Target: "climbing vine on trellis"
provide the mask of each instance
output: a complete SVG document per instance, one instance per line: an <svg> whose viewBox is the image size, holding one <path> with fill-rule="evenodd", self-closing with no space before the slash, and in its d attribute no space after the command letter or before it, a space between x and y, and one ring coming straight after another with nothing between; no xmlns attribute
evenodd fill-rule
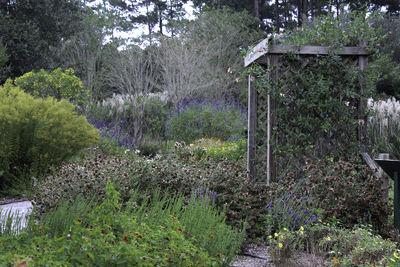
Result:
<svg viewBox="0 0 400 267"><path fill-rule="evenodd" d="M272 67L269 71L274 71L273 67L280 69L281 77L275 82L270 80L267 82L257 79L257 91L259 99L265 99L268 93L275 102L274 121L271 141L277 169L281 170L298 172L304 164L306 158L310 157L328 159L343 157L359 150L360 143L358 137L358 128L365 121L367 109L359 110L361 99L367 97L372 93L370 89L361 90L362 71L353 62L359 63L357 57L344 59L335 55L301 57L291 53L280 56L280 65ZM261 125L266 123L265 119L257 122ZM257 132L260 138L264 133Z"/></svg>

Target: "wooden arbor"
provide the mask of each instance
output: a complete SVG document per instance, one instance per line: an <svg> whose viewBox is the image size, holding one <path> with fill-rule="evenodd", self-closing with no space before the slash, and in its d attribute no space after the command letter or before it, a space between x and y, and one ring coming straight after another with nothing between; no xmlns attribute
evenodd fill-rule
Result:
<svg viewBox="0 0 400 267"><path fill-rule="evenodd" d="M248 127L247 168L248 176L255 182L268 184L275 179L277 172L277 166L274 157L273 148L271 145L271 130L275 123L275 102L270 95L264 97L257 93L255 86L253 86L251 77L249 75L248 82ZM327 55L331 52L331 47L313 46L300 46L271 44L271 40L268 37L258 44L245 58L245 67L255 63L269 69L269 80L276 81L290 74L290 70L286 68L281 59L282 55L289 52L295 54L301 58L303 69L308 63L306 58ZM342 47L337 54L341 57L346 64L357 66L363 71L367 65L368 52L364 46L358 47ZM365 101L360 101L358 108L360 113L365 105ZM360 126L358 133L359 140L363 140L363 132Z"/></svg>

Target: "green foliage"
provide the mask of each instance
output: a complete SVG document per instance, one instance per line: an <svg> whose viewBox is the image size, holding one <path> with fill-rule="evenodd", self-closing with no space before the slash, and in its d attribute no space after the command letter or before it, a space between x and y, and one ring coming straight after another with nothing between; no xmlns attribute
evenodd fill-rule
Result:
<svg viewBox="0 0 400 267"><path fill-rule="evenodd" d="M357 133L359 126L363 121L369 111L365 110L361 113L358 109L358 104L361 98L370 94L370 88L364 88L362 95L360 85L360 74L359 70L347 66L339 57L335 55L307 58L307 66L302 66L303 61L294 55L288 54L280 58L284 65L283 69L287 68L290 73L275 83L270 82L267 71L255 68L255 72L260 75L257 81L257 91L265 97L268 93L276 102L275 125L272 131L274 152L279 172L299 171L306 157L321 158L344 156L358 150L359 144Z"/></svg>
<svg viewBox="0 0 400 267"><path fill-rule="evenodd" d="M282 39L283 44L302 45L328 46L339 51L342 46L358 46L365 42L368 48L371 53L378 52L381 45L384 39L387 38L388 34L382 32L382 27L377 28L372 26L382 19L383 15L379 12L374 12L367 15L367 11L362 12L352 12L348 13L344 12L338 19L332 13L325 16L321 16L314 19L303 27L288 31Z"/></svg>
<svg viewBox="0 0 400 267"><path fill-rule="evenodd" d="M303 251L322 256L326 261L330 262L330 266L385 266L399 262L400 255L395 243L385 240L380 236L372 233L371 229L367 226L356 226L351 230L321 222L311 225L306 226L296 231L282 231L268 238L271 246L271 255L275 264L284 264L288 265L296 262L295 256L297 251Z"/></svg>
<svg viewBox="0 0 400 267"><path fill-rule="evenodd" d="M171 117L167 123L167 137L172 140L178 141L182 141L189 143L197 139L204 137L213 137L225 140L229 139L231 137L236 138L240 137L244 134L246 127L246 119L244 114L232 105L222 102L207 102L193 103L178 109Z"/></svg>
<svg viewBox="0 0 400 267"><path fill-rule="evenodd" d="M165 123L168 119L169 113L171 109L170 104L156 99L157 98L150 98L145 102L144 113L144 117L143 134L145 137L149 137L155 139L165 139L166 127Z"/></svg>
<svg viewBox="0 0 400 267"><path fill-rule="evenodd" d="M68 69L63 72L60 67L50 72L48 72L42 69L38 72L34 71L29 72L20 77L16 78L14 82L19 87L26 92L36 97L40 97L45 98L51 96L58 100L65 99L77 105L82 106L89 100L89 92L84 87L80 79L74 75L74 69Z"/></svg>
<svg viewBox="0 0 400 267"><path fill-rule="evenodd" d="M8 76L9 68L6 64L9 58L6 52L6 49L1 39L0 40L0 85Z"/></svg>
<svg viewBox="0 0 400 267"><path fill-rule="evenodd" d="M100 266L115 266L119 265L138 266L193 266L197 264L207 266L215 266L222 265L222 258L211 257L202 249L194 245L191 239L187 239L184 233L185 229L176 218L171 217L159 224L146 225L146 223L137 221L135 217L120 211L118 193L111 184L107 184L106 196L102 204L96 207L89 213L87 223L83 223L82 219L77 217L70 229L59 236L49 237L40 225L35 232L22 233L17 236L0 236L0 261L4 264L10 265L19 263L25 259L36 266L47 265L57 266L61 265Z"/></svg>
<svg viewBox="0 0 400 267"><path fill-rule="evenodd" d="M57 61L55 65L63 64L62 60L56 59L52 56L50 51L57 49L62 43L67 41L71 35L80 29L79 25L81 21L77 14L83 11L84 7L77 1L54 1L50 0L38 1L22 0L17 2L10 0L1 1L0 10L0 35L4 44L7 48L7 53L9 57L10 75L4 78L10 77L14 78L32 70L48 67L50 62ZM0 85L6 80L0 80Z"/></svg>
<svg viewBox="0 0 400 267"><path fill-rule="evenodd" d="M0 133L0 168L6 173L1 176L1 183L3 187L7 179L14 179L18 172L23 172L27 170L34 174L42 174L46 172L51 165L57 165L71 157L83 148L93 145L98 141L98 132L81 116L77 116L74 105L65 100L57 101L52 98L42 99L33 97L12 85L11 81L7 81L4 85L0 87L0 127L2 130Z"/></svg>

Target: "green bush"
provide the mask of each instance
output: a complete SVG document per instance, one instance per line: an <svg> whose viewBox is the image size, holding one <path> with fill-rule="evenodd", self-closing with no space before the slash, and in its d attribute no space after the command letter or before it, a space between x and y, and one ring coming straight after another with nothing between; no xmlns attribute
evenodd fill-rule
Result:
<svg viewBox="0 0 400 267"><path fill-rule="evenodd" d="M172 140L179 141L183 141L189 144L190 143L195 140L204 137L215 137L223 140L227 140L230 138L238 139L244 135L246 127L246 115L237 107L224 101L201 101L199 102L192 102L181 107L179 107L167 122L167 137Z"/></svg>
<svg viewBox="0 0 400 267"><path fill-rule="evenodd" d="M38 72L34 71L27 73L22 76L15 79L15 84L26 92L36 97L40 97L45 98L51 96L58 100L65 99L79 106L85 105L90 96L89 92L85 89L81 80L74 75L74 70L70 68L63 72L60 67L50 72L48 72L42 69Z"/></svg>
<svg viewBox="0 0 400 267"><path fill-rule="evenodd" d="M371 170L367 168L363 160L360 156L356 156L348 161L330 159L332 160L313 162L310 159L304 167L304 171L303 178L300 182L292 176L287 177L281 183L284 188L294 188L294 184L300 193L312 199L311 207L322 210L321 219L328 219L334 217L338 219L347 227L352 227L361 221L372 225L377 230L384 231L388 216L391 212L388 204L385 202L384 193L381 189L382 181L375 178Z"/></svg>
<svg viewBox="0 0 400 267"><path fill-rule="evenodd" d="M74 163L70 163L57 167L53 174L47 176L34 184L33 189L34 193L33 198L37 204L37 213L40 215L65 202L73 202L80 194L85 199L92 199L95 203L101 201L105 195L104 189L108 181L112 182L120 193L121 197L126 202L129 198L129 192L132 188L136 188L139 183L138 181L148 174L148 169L146 160L137 158L131 154L125 154L126 157L105 155L100 153L95 149L89 149L89 153L84 160Z"/></svg>
<svg viewBox="0 0 400 267"><path fill-rule="evenodd" d="M76 218L70 229L59 236L49 237L46 233L46 229L39 225L35 232L30 231L16 235L0 236L0 263L7 265L17 265L26 260L36 266L59 266L63 265L72 266L193 266L197 265L212 266L222 265L222 257L210 257L202 248L195 246L192 239L186 238L185 229L175 217L170 217L161 224L155 224L149 225L143 222L139 222L134 216L122 212L118 204L119 200L118 192L114 190L112 185L108 183L105 198L102 204L96 207L89 214L87 223L82 222L81 218Z"/></svg>
<svg viewBox="0 0 400 267"><path fill-rule="evenodd" d="M0 169L4 172L1 178L1 184L4 185L5 177L12 177L21 172L28 171L38 174L45 173L50 165L56 166L68 159L83 148L88 147L98 142L98 131L93 128L83 116L77 116L74 105L65 100L57 101L52 98L43 99L39 98L35 98L12 85L11 81L7 81L0 89Z"/></svg>

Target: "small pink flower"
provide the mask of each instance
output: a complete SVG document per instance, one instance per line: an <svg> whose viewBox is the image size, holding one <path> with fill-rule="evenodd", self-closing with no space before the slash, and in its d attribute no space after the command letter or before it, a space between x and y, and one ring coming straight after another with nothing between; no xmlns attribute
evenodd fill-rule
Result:
<svg viewBox="0 0 400 267"><path fill-rule="evenodd" d="M364 31L364 28L359 29L362 31Z"/></svg>
<svg viewBox="0 0 400 267"><path fill-rule="evenodd" d="M383 102L381 99L379 102L379 104L380 106Z"/></svg>
<svg viewBox="0 0 400 267"><path fill-rule="evenodd" d="M382 45L379 43L377 43L376 46L379 47Z"/></svg>
<svg viewBox="0 0 400 267"><path fill-rule="evenodd" d="M227 70L228 73L232 73L233 71L231 67L230 66Z"/></svg>
<svg viewBox="0 0 400 267"><path fill-rule="evenodd" d="M390 31L387 33L390 35L392 35L392 32Z"/></svg>
<svg viewBox="0 0 400 267"><path fill-rule="evenodd" d="M358 125L359 124L360 125L364 125L365 121L363 119L359 119Z"/></svg>
<svg viewBox="0 0 400 267"><path fill-rule="evenodd" d="M260 48L256 51L260 52L264 52L264 49L262 48Z"/></svg>

